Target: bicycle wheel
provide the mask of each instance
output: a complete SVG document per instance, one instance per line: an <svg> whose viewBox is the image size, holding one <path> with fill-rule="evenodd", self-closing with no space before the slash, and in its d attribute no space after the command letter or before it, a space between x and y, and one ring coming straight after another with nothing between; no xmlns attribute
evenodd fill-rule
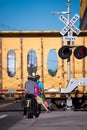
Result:
<svg viewBox="0 0 87 130"><path fill-rule="evenodd" d="M27 116L28 120L30 118L32 118L31 107L31 99L27 99L26 102L27 100Z"/></svg>

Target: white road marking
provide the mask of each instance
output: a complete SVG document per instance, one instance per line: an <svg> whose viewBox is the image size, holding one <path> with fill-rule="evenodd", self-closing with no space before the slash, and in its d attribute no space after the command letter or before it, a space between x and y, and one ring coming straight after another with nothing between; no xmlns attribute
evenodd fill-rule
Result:
<svg viewBox="0 0 87 130"><path fill-rule="evenodd" d="M0 115L0 119L1 119L5 117L9 115L2 115L1 117Z"/></svg>

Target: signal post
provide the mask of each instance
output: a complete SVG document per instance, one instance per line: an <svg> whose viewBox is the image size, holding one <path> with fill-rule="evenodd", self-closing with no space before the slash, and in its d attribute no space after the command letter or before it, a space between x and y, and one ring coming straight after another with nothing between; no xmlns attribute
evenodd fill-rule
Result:
<svg viewBox="0 0 87 130"><path fill-rule="evenodd" d="M71 78L71 69L70 65L71 67L70 63L71 65L70 61L70 57L72 53L72 48L76 46L71 47L73 46L70 46L70 41L74 41L78 38L75 36L73 36L73 32L74 32L78 35L80 32L80 30L73 24L79 19L79 15L77 14L76 13L70 21L70 0L67 0L67 11L65 12L53 12L53 14L61 14L59 18L64 24L65 22L65 26L60 32L60 33L63 37L63 41L67 41L67 45L60 48L60 50L58 52L59 56L63 59L67 59L67 77L68 85ZM68 99L67 97L66 107L70 109L72 106L72 100L70 96L70 93L68 93ZM84 56L84 51L85 47L80 48L84 50L82 52ZM63 14L67 14L67 18L62 15ZM63 36L66 35L68 36ZM76 50L75 51L76 53Z"/></svg>

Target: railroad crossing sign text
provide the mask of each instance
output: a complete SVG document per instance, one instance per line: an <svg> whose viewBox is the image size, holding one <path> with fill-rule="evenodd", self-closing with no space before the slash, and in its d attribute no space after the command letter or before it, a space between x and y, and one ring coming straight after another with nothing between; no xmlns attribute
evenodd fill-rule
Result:
<svg viewBox="0 0 87 130"><path fill-rule="evenodd" d="M77 35L81 32L80 31L74 24L79 18L79 15L77 14L75 14L71 20L70 20L68 24L68 19L66 19L62 14L59 18L62 22L66 24L66 26L60 31L61 35L63 35L64 36L68 31L72 29Z"/></svg>

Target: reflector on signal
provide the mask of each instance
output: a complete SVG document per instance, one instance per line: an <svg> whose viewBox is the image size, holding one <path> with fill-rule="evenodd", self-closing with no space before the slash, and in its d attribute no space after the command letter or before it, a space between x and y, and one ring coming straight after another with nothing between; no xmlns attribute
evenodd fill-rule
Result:
<svg viewBox="0 0 87 130"><path fill-rule="evenodd" d="M74 55L77 59L81 59L86 57L87 55L87 48L84 46L78 46L74 51Z"/></svg>
<svg viewBox="0 0 87 130"><path fill-rule="evenodd" d="M64 46L60 48L58 52L58 54L62 59L66 59L70 57L72 53L72 49L68 46Z"/></svg>

